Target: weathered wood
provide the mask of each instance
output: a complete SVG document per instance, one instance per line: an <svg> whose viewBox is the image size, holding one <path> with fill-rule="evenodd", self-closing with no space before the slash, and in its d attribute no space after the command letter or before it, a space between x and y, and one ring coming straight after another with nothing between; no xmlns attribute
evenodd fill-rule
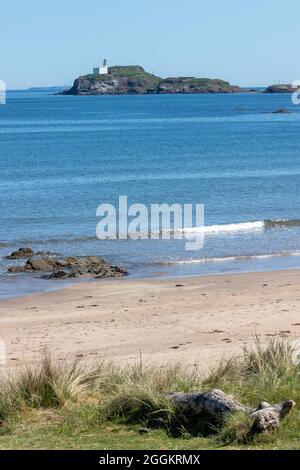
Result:
<svg viewBox="0 0 300 470"><path fill-rule="evenodd" d="M226 394L220 390L213 390L206 392L184 393L175 393L168 395L168 398L180 409L186 414L197 414L206 413L212 416L218 423L223 424L226 419L231 414L238 412L242 412L249 416L252 420L251 433L271 432L278 428L281 420L292 410L295 404L291 399L280 404L271 405L266 402L261 402L256 409L249 408L237 401L231 396Z"/></svg>

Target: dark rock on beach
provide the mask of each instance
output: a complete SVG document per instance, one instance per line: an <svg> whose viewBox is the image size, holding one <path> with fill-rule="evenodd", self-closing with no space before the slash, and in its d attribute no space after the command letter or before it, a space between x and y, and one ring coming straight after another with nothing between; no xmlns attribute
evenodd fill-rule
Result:
<svg viewBox="0 0 300 470"><path fill-rule="evenodd" d="M53 253L49 251L41 251L34 253L34 251L29 247L22 247L17 250L12 252L11 254L7 256L7 259L17 260L20 259L32 257L35 255L44 256L54 256L54 253Z"/></svg>
<svg viewBox="0 0 300 470"><path fill-rule="evenodd" d="M25 272L24 266L13 266L8 269L8 273L14 274L21 273Z"/></svg>
<svg viewBox="0 0 300 470"><path fill-rule="evenodd" d="M96 256L74 257L70 257L59 259L53 256L38 256L36 255L29 258L23 266L13 266L9 268L8 273L34 273L38 272L43 273L43 278L48 279L64 279L80 277L89 277L97 279L107 277L116 277L126 275L127 273L126 269L120 266L110 265L100 257Z"/></svg>
<svg viewBox="0 0 300 470"><path fill-rule="evenodd" d="M7 259L18 259L27 258L34 255L34 253L32 249L28 247L22 247L17 250L13 252L9 255L8 254Z"/></svg>
<svg viewBox="0 0 300 470"><path fill-rule="evenodd" d="M61 262L49 257L40 257L36 258L34 257L29 259L28 259L24 267L24 271L48 271L55 270L61 267Z"/></svg>
<svg viewBox="0 0 300 470"><path fill-rule="evenodd" d="M58 270L59 271L55 271L49 275L43 277L50 279L65 279L69 277L69 275L66 271Z"/></svg>
<svg viewBox="0 0 300 470"><path fill-rule="evenodd" d="M127 271L122 266L111 266L101 258L96 256L89 256L85 257L69 257L61 261L56 261L56 266L52 273L44 277L51 279L59 279L81 277L92 277L96 279L107 277L116 277L126 275Z"/></svg>

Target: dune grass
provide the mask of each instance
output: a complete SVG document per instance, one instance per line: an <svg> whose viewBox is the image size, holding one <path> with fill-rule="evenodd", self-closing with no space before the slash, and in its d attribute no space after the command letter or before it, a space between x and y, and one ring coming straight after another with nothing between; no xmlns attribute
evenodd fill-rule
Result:
<svg viewBox="0 0 300 470"><path fill-rule="evenodd" d="M39 365L23 367L0 379L0 448L39 448L158 449L260 448L300 448L300 368L295 343L286 339L271 339L264 347L256 337L251 348L245 348L241 358L232 358L222 362L204 380L198 369L188 370L181 364L170 364L163 367L139 365L122 368L108 362L89 364L79 361L55 361L47 354ZM282 424L279 430L271 435L258 436L250 440L248 434L250 423L245 415L237 414L229 418L221 430L204 417L196 417L189 421L166 399L166 394L173 391L191 392L217 388L233 395L243 403L254 406L263 401L274 403L291 399L296 402L296 408ZM141 427L149 430L143 435L138 431Z"/></svg>

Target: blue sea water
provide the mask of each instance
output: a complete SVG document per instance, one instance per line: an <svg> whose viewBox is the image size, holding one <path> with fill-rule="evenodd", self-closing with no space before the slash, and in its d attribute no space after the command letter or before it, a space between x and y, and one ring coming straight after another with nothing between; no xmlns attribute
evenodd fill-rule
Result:
<svg viewBox="0 0 300 470"><path fill-rule="evenodd" d="M300 267L300 107L292 105L290 94L166 95L82 97L52 96L37 92L9 92L6 105L0 107L0 298L61 286L60 281L49 283L33 277L5 274L10 263L4 257L19 246L30 246L35 250L49 250L65 255L100 255L112 262L127 266L131 276L169 276L264 270ZM96 239L96 207L102 203L117 204L119 195L128 195L128 203L205 204L205 226L222 226L205 235L204 247L199 251L185 251L185 240L119 240L101 241ZM272 114L278 108L291 109L291 114ZM223 224L235 224L230 230L223 230ZM248 223L247 229L241 230L240 223Z"/></svg>

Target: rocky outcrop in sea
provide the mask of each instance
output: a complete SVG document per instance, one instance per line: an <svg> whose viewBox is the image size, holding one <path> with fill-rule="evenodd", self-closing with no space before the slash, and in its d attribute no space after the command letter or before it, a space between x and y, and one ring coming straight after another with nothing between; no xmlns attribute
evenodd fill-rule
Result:
<svg viewBox="0 0 300 470"><path fill-rule="evenodd" d="M97 256L81 256L77 257L73 256L60 259L53 254L34 253L30 248L22 248L8 256L8 259L16 260L26 258L28 253L30 256L26 261L24 265L15 264L9 268L8 272L13 274L20 273L41 273L43 278L48 279L67 279L80 277L100 279L100 278L125 276L127 272L125 268L121 266L108 264L105 260Z"/></svg>
<svg viewBox="0 0 300 470"><path fill-rule="evenodd" d="M286 84L280 84L276 85L272 85L267 88L264 92L265 93L292 93L296 91L296 90L292 85Z"/></svg>

